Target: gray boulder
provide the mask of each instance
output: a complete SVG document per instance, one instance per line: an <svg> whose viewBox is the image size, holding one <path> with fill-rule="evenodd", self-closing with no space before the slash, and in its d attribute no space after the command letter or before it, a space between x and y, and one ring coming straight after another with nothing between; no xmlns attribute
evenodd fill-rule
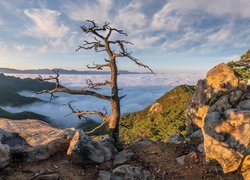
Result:
<svg viewBox="0 0 250 180"><path fill-rule="evenodd" d="M10 158L10 148L9 146L4 144L0 144L0 168L3 168L9 164Z"/></svg>
<svg viewBox="0 0 250 180"><path fill-rule="evenodd" d="M240 102L237 107L237 109L242 110L250 110L250 100L246 100L241 102Z"/></svg>
<svg viewBox="0 0 250 180"><path fill-rule="evenodd" d="M181 144L182 141L183 143L184 139L184 138L182 134L178 133L176 134L175 134L169 137L167 142L171 144Z"/></svg>
<svg viewBox="0 0 250 180"><path fill-rule="evenodd" d="M129 162L134 154L132 151L126 150L124 150L120 152L115 155L113 159L113 166L116 167L118 166L126 163Z"/></svg>
<svg viewBox="0 0 250 180"><path fill-rule="evenodd" d="M144 180L151 180L152 178L151 173L148 171L144 170L143 171L141 167L134 166L126 164L124 165L118 166L117 168L113 169L113 175L118 179L119 177L125 180L139 180L137 179Z"/></svg>
<svg viewBox="0 0 250 180"><path fill-rule="evenodd" d="M110 149L100 142L96 140L92 139L83 132L83 130L78 130L75 134L73 138L67 151L67 154L70 158L72 162L79 163L102 163L111 159L112 155L112 151Z"/></svg>
<svg viewBox="0 0 250 180"><path fill-rule="evenodd" d="M97 180L111 180L112 174L111 172L107 171L100 171L98 175Z"/></svg>

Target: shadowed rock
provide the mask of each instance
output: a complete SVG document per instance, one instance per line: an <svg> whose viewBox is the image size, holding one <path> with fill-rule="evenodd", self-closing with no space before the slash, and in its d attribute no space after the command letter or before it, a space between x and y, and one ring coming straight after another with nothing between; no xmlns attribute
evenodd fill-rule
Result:
<svg viewBox="0 0 250 180"><path fill-rule="evenodd" d="M10 147L8 145L0 144L0 168L2 168L8 165L9 164L10 156Z"/></svg>
<svg viewBox="0 0 250 180"><path fill-rule="evenodd" d="M104 143L92 139L83 132L83 130L78 130L75 134L71 142L70 141L70 146L67 152L67 154L70 158L72 162L79 163L102 163L111 159L112 153L112 151L113 147L111 150L110 146L106 147L107 144L104 140Z"/></svg>

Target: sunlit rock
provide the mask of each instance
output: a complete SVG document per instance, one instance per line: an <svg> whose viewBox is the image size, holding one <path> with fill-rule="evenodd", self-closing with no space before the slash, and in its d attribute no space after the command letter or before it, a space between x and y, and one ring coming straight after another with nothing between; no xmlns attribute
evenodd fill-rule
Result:
<svg viewBox="0 0 250 180"><path fill-rule="evenodd" d="M12 153L13 161L24 161L28 162L46 159L56 152L61 151L66 151L72 138L75 131L74 129L66 129L64 130L53 127L48 124L38 120L18 120L0 119L0 128L4 133L1 139L2 143L8 145Z"/></svg>
<svg viewBox="0 0 250 180"><path fill-rule="evenodd" d="M245 81L240 80L234 73L232 69L225 64L220 64L209 71L205 79L198 82L196 90L187 110L187 114L189 121L195 124L201 128L204 140L204 152L207 159L214 159L218 161L222 167L224 173L232 172L240 168L243 162L242 170L244 177L249 177L248 161L245 157L249 155L250 149L250 102L248 98L249 90Z"/></svg>

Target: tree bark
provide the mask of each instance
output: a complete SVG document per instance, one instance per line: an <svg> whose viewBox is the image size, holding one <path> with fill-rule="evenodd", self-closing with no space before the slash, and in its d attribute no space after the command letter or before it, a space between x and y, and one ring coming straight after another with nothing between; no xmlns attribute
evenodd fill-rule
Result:
<svg viewBox="0 0 250 180"><path fill-rule="evenodd" d="M111 106L112 112L109 124L110 133L110 137L113 139L115 144L119 144L119 129L120 113L120 102L118 85L117 81L118 71L115 57L110 57L110 61L111 77L111 102Z"/></svg>

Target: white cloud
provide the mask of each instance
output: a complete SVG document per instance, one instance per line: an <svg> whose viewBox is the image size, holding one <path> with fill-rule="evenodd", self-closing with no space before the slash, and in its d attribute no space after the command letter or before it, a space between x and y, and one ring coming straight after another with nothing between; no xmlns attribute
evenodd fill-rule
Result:
<svg viewBox="0 0 250 180"><path fill-rule="evenodd" d="M208 36L208 41L212 43L215 43L229 41L231 39L232 35L230 30L228 29L223 28L221 29L218 31L217 31L214 33Z"/></svg>
<svg viewBox="0 0 250 180"><path fill-rule="evenodd" d="M160 36L141 36L133 38L132 38L131 42L135 45L136 48L141 49L149 48L162 37Z"/></svg>
<svg viewBox="0 0 250 180"><path fill-rule="evenodd" d="M219 0L221 1L213 0L208 1L206 0L168 0L160 10L154 14L151 24L151 31L159 31L165 34L165 39L161 46L163 50L174 50L182 48L186 51L195 49L197 54L197 52L210 52L216 50L217 52L226 48L249 48L247 44L249 37L249 28L248 23L241 23L241 21L250 19L250 11L246 9L250 6L250 1L246 0ZM199 48L201 51L197 51Z"/></svg>
<svg viewBox="0 0 250 180"><path fill-rule="evenodd" d="M9 44L11 45L4 43L6 42L0 42L0 55L5 56L11 56L19 54L25 52L26 45L22 44Z"/></svg>
<svg viewBox="0 0 250 180"><path fill-rule="evenodd" d="M8 47L5 43L0 41L0 55L3 56L7 54L8 54L9 50L8 52Z"/></svg>
<svg viewBox="0 0 250 180"><path fill-rule="evenodd" d="M180 16L175 16L171 15L170 5L167 3L161 10L154 14L153 19L151 25L153 29L163 29L164 27L164 31L174 31L178 30L179 27L181 23L182 19Z"/></svg>
<svg viewBox="0 0 250 180"><path fill-rule="evenodd" d="M145 26L147 22L147 19L144 13L142 13L141 9L143 4L141 2L133 0L126 6L118 10L117 16L113 19L117 26L126 29L132 33L134 33L138 31L139 29L140 33ZM145 29L144 30L145 32Z"/></svg>
<svg viewBox="0 0 250 180"><path fill-rule="evenodd" d="M111 20L109 18L109 10L112 8L113 0L98 0L96 1L79 1L79 3L75 2L70 2L66 3L63 5L65 12L72 20L77 21L94 20L100 23Z"/></svg>
<svg viewBox="0 0 250 180"><path fill-rule="evenodd" d="M21 44L16 44L15 46L14 44L14 49L19 52L23 52L25 50L26 46L27 45Z"/></svg>
<svg viewBox="0 0 250 180"><path fill-rule="evenodd" d="M43 46L37 47L36 51L37 49L37 52L42 54L47 52L49 49L50 48L46 45L41 45Z"/></svg>
<svg viewBox="0 0 250 180"><path fill-rule="evenodd" d="M69 31L70 30L69 27L59 22L58 17L59 19L60 13L54 10L46 9L25 9L24 12L25 15L31 19L33 23L32 25L27 27L28 33L30 35L36 37L41 37L39 38L47 37L56 38L65 36Z"/></svg>
<svg viewBox="0 0 250 180"><path fill-rule="evenodd" d="M202 39L207 32L207 31L202 32L198 32L190 28L187 28L182 34L173 39L168 40L164 42L161 46L161 48L168 51L169 50L175 50L191 44L192 43L196 43L202 41Z"/></svg>
<svg viewBox="0 0 250 180"><path fill-rule="evenodd" d="M215 16L236 15L237 15L243 18L250 18L250 10L249 12L250 1L248 0L210 0L209 1L205 0L171 0L166 3L164 7L155 14L153 19L152 26L158 28L165 27L163 23L167 24L171 29L171 25L174 27L178 27L180 23L180 17L176 16L177 15L173 16L176 18L170 17L171 13L174 13L181 14L183 18L184 16L193 11L205 12Z"/></svg>

